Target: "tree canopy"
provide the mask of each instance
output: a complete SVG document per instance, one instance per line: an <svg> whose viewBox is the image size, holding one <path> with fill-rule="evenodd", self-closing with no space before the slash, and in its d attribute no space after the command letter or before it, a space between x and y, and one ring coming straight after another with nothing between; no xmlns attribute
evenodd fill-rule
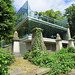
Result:
<svg viewBox="0 0 75 75"><path fill-rule="evenodd" d="M10 36L12 33L14 29L15 21L16 20L14 8L12 4L13 0L0 0L0 39L3 38L3 39L7 39L9 36L10 38Z"/></svg>
<svg viewBox="0 0 75 75"><path fill-rule="evenodd" d="M63 15L67 16L68 21L70 26L72 38L73 36L75 39L74 34L75 36L75 4L72 4L72 5L65 9L65 14Z"/></svg>
<svg viewBox="0 0 75 75"><path fill-rule="evenodd" d="M63 17L61 12L58 10L59 11L55 11L52 9L50 10L48 10L44 12L39 12L39 14L41 14L55 19L60 21L64 19L64 17Z"/></svg>

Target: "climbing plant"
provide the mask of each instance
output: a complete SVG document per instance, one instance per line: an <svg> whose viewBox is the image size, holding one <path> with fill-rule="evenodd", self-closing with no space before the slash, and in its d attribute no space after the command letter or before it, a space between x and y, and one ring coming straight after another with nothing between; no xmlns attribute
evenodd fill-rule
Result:
<svg viewBox="0 0 75 75"><path fill-rule="evenodd" d="M32 30L33 36L32 42L33 42L32 46L32 50L39 50L37 49L44 51L42 50L46 50L46 49L45 45L43 41L42 30L41 28L35 28Z"/></svg>

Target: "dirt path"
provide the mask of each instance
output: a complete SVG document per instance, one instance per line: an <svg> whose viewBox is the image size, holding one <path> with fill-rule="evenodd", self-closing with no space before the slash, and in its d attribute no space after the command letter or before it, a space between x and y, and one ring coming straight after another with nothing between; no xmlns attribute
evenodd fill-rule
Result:
<svg viewBox="0 0 75 75"><path fill-rule="evenodd" d="M11 71L15 68L17 68L21 70L23 70L29 72L30 72L37 69L38 68L40 67L35 65L34 65L30 62L27 60L25 60L21 58L18 59L17 58L13 64L9 66L12 70L8 70Z"/></svg>
<svg viewBox="0 0 75 75"><path fill-rule="evenodd" d="M27 60L26 60L22 58L18 58L20 59L16 59L14 63L8 67L10 67L9 73L11 74L9 75L35 75L37 74L35 73L39 73L37 75L40 75L39 74L40 73L47 71L49 72L50 69L44 68L40 68L40 67L33 64ZM75 69L73 69L71 73L67 74L70 75L75 75ZM63 75L62 73L61 75ZM43 74L40 74L41 75Z"/></svg>

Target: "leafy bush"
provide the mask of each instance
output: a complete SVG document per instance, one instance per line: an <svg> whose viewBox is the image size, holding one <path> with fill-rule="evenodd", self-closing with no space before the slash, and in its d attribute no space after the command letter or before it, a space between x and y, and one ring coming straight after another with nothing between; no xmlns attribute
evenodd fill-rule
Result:
<svg viewBox="0 0 75 75"><path fill-rule="evenodd" d="M33 50L31 56L33 57L37 57L41 55L41 50Z"/></svg>
<svg viewBox="0 0 75 75"><path fill-rule="evenodd" d="M9 67L8 69L8 65L9 65L14 62L15 59L14 56L12 56L10 52L2 49L1 47L0 50L0 75L6 75L8 71Z"/></svg>
<svg viewBox="0 0 75 75"><path fill-rule="evenodd" d="M69 49L62 48L59 52L48 54L48 52L46 52L46 51L42 53L42 51L40 50L36 50L32 51L31 55L28 57L28 60L35 64L36 65L38 65L42 67L46 67L51 68L50 73L49 71L49 75L58 75L62 73L68 74L71 70L71 69L75 69L75 53L71 53L67 50Z"/></svg>
<svg viewBox="0 0 75 75"><path fill-rule="evenodd" d="M29 50L25 52L23 58L26 59L29 57L30 51L31 50Z"/></svg>
<svg viewBox="0 0 75 75"><path fill-rule="evenodd" d="M63 54L68 53L68 50L64 48L63 48L57 53L55 54Z"/></svg>
<svg viewBox="0 0 75 75"><path fill-rule="evenodd" d="M66 50L68 50L68 52L75 53L75 48L74 47L70 47Z"/></svg>

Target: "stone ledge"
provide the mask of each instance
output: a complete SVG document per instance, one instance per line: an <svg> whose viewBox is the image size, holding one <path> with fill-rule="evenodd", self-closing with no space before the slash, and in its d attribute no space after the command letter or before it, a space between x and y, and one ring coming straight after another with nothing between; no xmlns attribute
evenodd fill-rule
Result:
<svg viewBox="0 0 75 75"><path fill-rule="evenodd" d="M20 70L20 69L15 68L13 69L14 71L8 73L8 74L13 75L26 75L27 71Z"/></svg>
<svg viewBox="0 0 75 75"><path fill-rule="evenodd" d="M50 71L50 68L39 68L34 71L29 72L15 68L14 67L13 71L8 73L8 74L13 75L42 75Z"/></svg>
<svg viewBox="0 0 75 75"><path fill-rule="evenodd" d="M21 56L21 54L16 52L17 53L13 53L14 57L16 58L20 58Z"/></svg>
<svg viewBox="0 0 75 75"><path fill-rule="evenodd" d="M75 71L72 72L67 75L75 75Z"/></svg>
<svg viewBox="0 0 75 75"><path fill-rule="evenodd" d="M42 75L50 71L50 68L38 68L36 71L36 75Z"/></svg>

